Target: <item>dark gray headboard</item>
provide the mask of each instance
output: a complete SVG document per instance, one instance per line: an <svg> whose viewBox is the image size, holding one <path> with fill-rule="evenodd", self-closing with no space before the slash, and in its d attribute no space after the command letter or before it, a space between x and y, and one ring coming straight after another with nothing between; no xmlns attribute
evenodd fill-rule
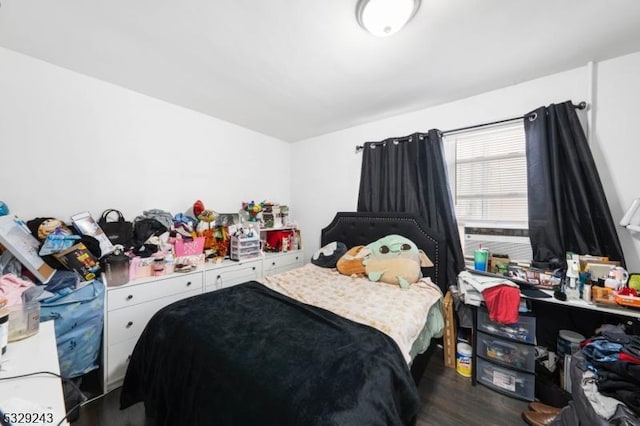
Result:
<svg viewBox="0 0 640 426"><path fill-rule="evenodd" d="M321 231L321 247L333 241L339 241L345 243L349 248L358 245L366 245L389 234L398 234L410 239L421 249L426 253L433 263L435 267L423 268L423 276L429 276L446 294L445 270L446 264L445 259L446 253L444 236L428 228L422 219L411 213L376 213L338 212L331 223Z"/></svg>

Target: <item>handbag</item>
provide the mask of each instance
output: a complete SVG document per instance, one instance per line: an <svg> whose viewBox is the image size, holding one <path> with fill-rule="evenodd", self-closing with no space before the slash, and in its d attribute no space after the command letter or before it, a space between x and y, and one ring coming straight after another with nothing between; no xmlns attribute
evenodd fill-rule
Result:
<svg viewBox="0 0 640 426"><path fill-rule="evenodd" d="M99 225L112 243L121 245L126 249L131 248L133 233L133 227L131 222L125 220L121 212L115 209L107 209L102 214L98 222ZM117 214L117 220L113 221L109 221L109 215L113 213Z"/></svg>

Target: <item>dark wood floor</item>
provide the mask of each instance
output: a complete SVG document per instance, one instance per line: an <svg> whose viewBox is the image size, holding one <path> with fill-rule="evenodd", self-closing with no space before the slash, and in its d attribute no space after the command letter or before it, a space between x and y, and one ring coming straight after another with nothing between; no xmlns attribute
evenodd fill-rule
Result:
<svg viewBox="0 0 640 426"><path fill-rule="evenodd" d="M471 386L470 379L460 376L455 370L444 367L441 350L437 350L431 358L419 387L422 406L416 426L494 425L507 426L524 424L520 417L522 411L526 409L528 403L498 394L481 385ZM79 417L72 425L77 426L149 426L145 421L144 408L141 403L122 411L118 410L120 389L116 389L105 396L85 404L81 408Z"/></svg>

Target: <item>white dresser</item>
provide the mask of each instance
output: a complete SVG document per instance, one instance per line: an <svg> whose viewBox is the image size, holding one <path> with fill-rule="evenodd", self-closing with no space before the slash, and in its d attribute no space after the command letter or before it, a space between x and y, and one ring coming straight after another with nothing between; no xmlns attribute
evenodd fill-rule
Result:
<svg viewBox="0 0 640 426"><path fill-rule="evenodd" d="M269 255L264 258L263 267L263 272L264 276L267 276L284 272L299 266L302 266L303 262L303 255L301 251L296 251L294 252L281 253L274 255Z"/></svg>
<svg viewBox="0 0 640 426"><path fill-rule="evenodd" d="M176 301L203 293L217 290L252 280L260 280L265 276L286 271L303 265L303 251L299 250L294 252L270 254L256 258L237 262L228 260L217 264L207 264L190 273L175 273L162 276L139 279L117 287L107 287L105 299L105 315L103 339L103 391L107 392L121 385L125 375L128 362L137 341L149 320L160 309Z"/></svg>

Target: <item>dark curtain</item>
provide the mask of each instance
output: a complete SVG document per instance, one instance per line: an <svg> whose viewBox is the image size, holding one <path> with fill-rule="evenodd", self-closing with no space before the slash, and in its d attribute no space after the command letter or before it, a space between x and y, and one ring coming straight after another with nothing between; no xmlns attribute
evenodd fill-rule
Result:
<svg viewBox="0 0 640 426"><path fill-rule="evenodd" d="M543 267L557 263L564 264L565 254L568 250L574 253L607 256L612 260L620 260L624 266L623 254L601 182L584 132L572 102L566 102L538 108L524 117L525 126L528 188L529 233L533 251L534 264Z"/></svg>
<svg viewBox="0 0 640 426"><path fill-rule="evenodd" d="M379 142L367 142L364 147L358 203L358 212L404 212L415 213L424 219L429 227L444 235L447 240L447 262L445 274L448 285L456 284L457 274L464 269L464 261L452 197L450 192L442 143L441 132L435 129L425 133L418 133L402 138L392 138Z"/></svg>

